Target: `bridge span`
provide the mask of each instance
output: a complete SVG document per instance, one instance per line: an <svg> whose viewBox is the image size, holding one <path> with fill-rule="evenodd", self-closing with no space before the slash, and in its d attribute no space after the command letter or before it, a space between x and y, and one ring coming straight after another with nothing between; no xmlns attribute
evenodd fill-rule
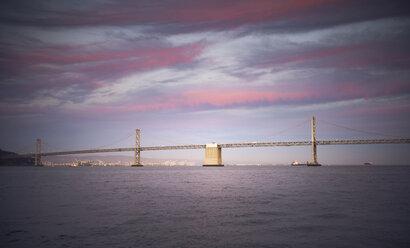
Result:
<svg viewBox="0 0 410 248"><path fill-rule="evenodd" d="M391 144L410 143L410 139L351 139L349 140L317 140L316 143L318 145L341 145L364 144ZM255 142L235 143L217 144L222 148L233 148L256 147L263 147L286 146L311 146L313 141L288 141L286 142ZM75 150L56 152L51 152L41 153L38 155L43 156L69 155L76 154L101 153L118 152L131 152L135 151L135 147L126 147L122 148L94 149L79 150ZM161 146L143 147L138 148L138 150L143 151L166 150L200 149L205 149L207 145L194 144L196 145ZM28 154L22 154L25 156L34 156L30 153Z"/></svg>
<svg viewBox="0 0 410 248"><path fill-rule="evenodd" d="M201 144L182 145L156 146L145 147L141 146L140 137L140 129L135 129L135 143L134 147L99 149L73 150L54 152L41 152L41 140L37 138L36 147L36 153L21 154L24 156L35 157L35 165L41 165L41 157L48 156L96 153L123 152L134 152L134 166L142 166L141 159L141 151L171 150L194 149L205 149L205 161L204 166L223 166L222 161L221 152L222 148L233 148L256 147L292 146L311 146L312 154L310 165L319 165L317 158L317 145L342 145L365 144L397 144L410 143L410 138L373 139L357 139L317 140L316 137L316 128L315 117L312 117L311 122L311 140L299 141L267 142L254 142L232 143L221 144L211 143L205 145Z"/></svg>

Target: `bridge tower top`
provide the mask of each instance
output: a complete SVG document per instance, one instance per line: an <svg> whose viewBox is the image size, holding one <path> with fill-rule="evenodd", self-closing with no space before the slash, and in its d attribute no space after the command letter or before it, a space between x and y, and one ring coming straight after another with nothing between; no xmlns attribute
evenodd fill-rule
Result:
<svg viewBox="0 0 410 248"><path fill-rule="evenodd" d="M206 144L206 148L207 148L210 147L208 148L213 147L219 147L219 146L216 142L213 142Z"/></svg>

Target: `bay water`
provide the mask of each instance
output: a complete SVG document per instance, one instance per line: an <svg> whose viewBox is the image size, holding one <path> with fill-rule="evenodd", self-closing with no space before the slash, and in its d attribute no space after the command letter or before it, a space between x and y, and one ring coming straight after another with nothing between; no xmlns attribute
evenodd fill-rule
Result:
<svg viewBox="0 0 410 248"><path fill-rule="evenodd" d="M0 247L190 247L387 247L410 247L410 166L349 166L294 167L288 166L227 166L222 168L206 167L141 167L0 167Z"/></svg>

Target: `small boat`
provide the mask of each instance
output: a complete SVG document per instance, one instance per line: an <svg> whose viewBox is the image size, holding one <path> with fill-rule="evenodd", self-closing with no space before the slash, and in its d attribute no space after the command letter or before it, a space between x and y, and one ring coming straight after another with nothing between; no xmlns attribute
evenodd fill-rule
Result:
<svg viewBox="0 0 410 248"><path fill-rule="evenodd" d="M372 165L374 163L370 162L365 162L364 165Z"/></svg>
<svg viewBox="0 0 410 248"><path fill-rule="evenodd" d="M304 166L308 165L308 162L304 163L300 163L297 161L293 161L291 164L291 166Z"/></svg>

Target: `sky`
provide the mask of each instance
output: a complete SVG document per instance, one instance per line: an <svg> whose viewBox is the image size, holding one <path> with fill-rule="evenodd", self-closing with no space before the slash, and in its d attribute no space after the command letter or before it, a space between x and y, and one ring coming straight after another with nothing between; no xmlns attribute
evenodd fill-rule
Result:
<svg viewBox="0 0 410 248"><path fill-rule="evenodd" d="M317 139L342 139L410 137L410 5L409 1L355 0L166 0L160 1L144 0L38 1L2 0L0 6L0 148L17 152L34 152L36 138L42 138L44 151L118 147L133 147L133 130L141 129L141 146L244 142L293 141L310 139L310 117L317 117ZM359 164L370 161L380 164L410 164L409 145L391 145L320 146L318 150L319 162L327 164ZM294 160L305 161L310 160L310 147L223 149L223 162L238 163L288 164ZM186 151L143 152L141 157L202 161L205 151Z"/></svg>

